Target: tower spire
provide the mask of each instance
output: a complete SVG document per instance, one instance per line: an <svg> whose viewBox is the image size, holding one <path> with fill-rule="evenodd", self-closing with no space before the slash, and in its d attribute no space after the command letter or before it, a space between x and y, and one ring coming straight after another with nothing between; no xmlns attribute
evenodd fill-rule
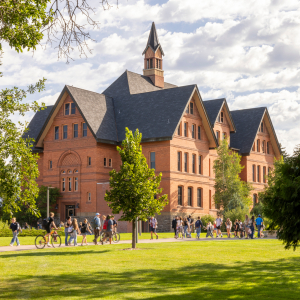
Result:
<svg viewBox="0 0 300 300"><path fill-rule="evenodd" d="M143 51L142 55L144 55L144 68L143 72L144 76L148 76L152 81L155 86L163 88L164 86L164 72L162 69L162 57L164 54L163 50L159 42L158 37L156 30L155 24L153 21L151 28L145 50Z"/></svg>

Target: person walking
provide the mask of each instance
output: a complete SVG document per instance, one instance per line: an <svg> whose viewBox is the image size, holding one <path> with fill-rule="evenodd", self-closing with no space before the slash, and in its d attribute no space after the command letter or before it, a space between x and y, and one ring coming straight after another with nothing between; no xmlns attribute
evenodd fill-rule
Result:
<svg viewBox="0 0 300 300"><path fill-rule="evenodd" d="M249 237L249 223L250 221L248 215L245 215L244 227L245 233L245 238L248 239Z"/></svg>
<svg viewBox="0 0 300 300"><path fill-rule="evenodd" d="M153 232L156 236L156 239L158 239L158 236L156 232L157 228L157 226L158 222L157 221L155 217L154 219L153 215L150 219L150 226L151 238L152 241L153 237Z"/></svg>
<svg viewBox="0 0 300 300"><path fill-rule="evenodd" d="M213 226L213 237L215 235L216 238L217 236L217 230L216 221L214 221Z"/></svg>
<svg viewBox="0 0 300 300"><path fill-rule="evenodd" d="M234 225L234 237L239 237L239 221L240 220L236 219Z"/></svg>
<svg viewBox="0 0 300 300"><path fill-rule="evenodd" d="M177 217L177 221L176 234L176 238L179 238L181 234L181 237L183 237L183 225L182 227L183 223L181 215L180 217Z"/></svg>
<svg viewBox="0 0 300 300"><path fill-rule="evenodd" d="M29 226L27 222L25 222L24 229L29 229Z"/></svg>
<svg viewBox="0 0 300 300"><path fill-rule="evenodd" d="M250 237L252 240L254 237L255 229L254 224L255 226L255 218L253 215L249 221Z"/></svg>
<svg viewBox="0 0 300 300"><path fill-rule="evenodd" d="M72 242L74 239L74 246L77 246L77 235L80 234L80 230L78 224L77 219L73 219L72 225L72 229L73 229L70 235L69 244L70 246Z"/></svg>
<svg viewBox="0 0 300 300"><path fill-rule="evenodd" d="M94 218L92 222L92 227L94 231L94 238L93 242L94 242L96 246L97 244L97 240L100 234L101 224L100 218L100 214L98 213L96 213Z"/></svg>
<svg viewBox="0 0 300 300"><path fill-rule="evenodd" d="M196 222L195 221L196 235L197 233L196 238L200 239L201 229L203 226L200 216L198 216L198 218Z"/></svg>
<svg viewBox="0 0 300 300"><path fill-rule="evenodd" d="M174 229L174 235L175 233L174 237L176 238L176 234L177 222L177 218L178 218L176 215L172 221L172 229Z"/></svg>
<svg viewBox="0 0 300 300"><path fill-rule="evenodd" d="M262 219L260 214L259 213L258 217L255 222L256 222L256 225L258 233L258 238L262 237L261 236L261 229L263 225L263 219Z"/></svg>
<svg viewBox="0 0 300 300"><path fill-rule="evenodd" d="M92 233L91 232L89 228L89 224L87 219L85 218L83 223L82 224L81 231L82 237L82 241L81 246L83 246L84 242L87 246L88 245L86 236L88 232Z"/></svg>
<svg viewBox="0 0 300 300"><path fill-rule="evenodd" d="M45 227L47 234L44 236L47 242L47 246L50 247L51 247L50 242L51 229L54 228L57 230L57 228L54 221L54 213L52 212L50 212L50 217L49 217L47 225Z"/></svg>
<svg viewBox="0 0 300 300"><path fill-rule="evenodd" d="M211 222L209 222L206 228L207 230L206 238L210 236L212 239L213 237L213 224L212 226Z"/></svg>
<svg viewBox="0 0 300 300"><path fill-rule="evenodd" d="M72 221L70 216L68 216L65 223L64 224L65 240L65 246L68 246L68 242L69 228L72 224Z"/></svg>
<svg viewBox="0 0 300 300"><path fill-rule="evenodd" d="M12 230L13 236L13 237L10 244L11 248L13 246L16 241L18 247L19 245L20 247L20 241L19 243L18 234L20 230L21 232L21 230L20 226L18 222L16 222L16 218L12 218L11 220L10 229Z"/></svg>
<svg viewBox="0 0 300 300"><path fill-rule="evenodd" d="M184 232L183 237L186 238L187 238L188 234L187 232L188 230L188 223L187 218L184 218L183 221L183 228Z"/></svg>
<svg viewBox="0 0 300 300"><path fill-rule="evenodd" d="M216 220L217 236L216 235L217 239L220 235L222 239L223 236L221 231L221 227L223 222L219 214L218 217Z"/></svg>
<svg viewBox="0 0 300 300"><path fill-rule="evenodd" d="M227 237L230 238L231 238L231 233L232 223L230 219L228 218L227 217L226 223Z"/></svg>

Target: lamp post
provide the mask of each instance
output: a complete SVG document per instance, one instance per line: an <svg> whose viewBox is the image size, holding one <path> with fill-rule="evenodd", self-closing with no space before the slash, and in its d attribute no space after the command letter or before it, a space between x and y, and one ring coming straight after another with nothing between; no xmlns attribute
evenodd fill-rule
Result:
<svg viewBox="0 0 300 300"><path fill-rule="evenodd" d="M55 187L49 187L48 185L47 190L47 218L49 218L49 189L53 189Z"/></svg>

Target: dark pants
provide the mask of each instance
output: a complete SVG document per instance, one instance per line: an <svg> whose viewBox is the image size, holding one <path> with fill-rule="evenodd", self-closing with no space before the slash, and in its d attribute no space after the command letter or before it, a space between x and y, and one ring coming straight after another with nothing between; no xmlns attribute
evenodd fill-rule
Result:
<svg viewBox="0 0 300 300"><path fill-rule="evenodd" d="M258 235L259 239L261 235L260 236L261 229L261 225L257 225Z"/></svg>
<svg viewBox="0 0 300 300"><path fill-rule="evenodd" d="M254 234L254 230L255 230L253 225L251 226L250 227L251 231L250 238L253 239Z"/></svg>
<svg viewBox="0 0 300 300"><path fill-rule="evenodd" d="M176 234L176 227L172 229L174 229L175 236Z"/></svg>
<svg viewBox="0 0 300 300"><path fill-rule="evenodd" d="M94 243L97 244L97 240L100 235L100 230L95 228L94 230L94 234L95 238L94 239Z"/></svg>

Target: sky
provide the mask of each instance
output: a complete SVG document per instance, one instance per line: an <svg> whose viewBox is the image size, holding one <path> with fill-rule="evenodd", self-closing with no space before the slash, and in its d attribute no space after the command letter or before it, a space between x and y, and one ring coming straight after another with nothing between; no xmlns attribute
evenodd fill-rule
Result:
<svg viewBox="0 0 300 300"><path fill-rule="evenodd" d="M93 18L101 23L99 28L87 28L94 40L88 43L93 52L81 59L76 48L72 54L73 60L67 64L64 58L58 60L57 49L48 45L45 49L40 47L34 52L25 52L18 54L5 45L0 69L3 73L0 83L0 88L15 86L24 87L37 81L43 77L47 79L45 92L27 97L26 102L37 101L53 105L66 84L100 93L126 70L142 74L143 66L143 58L142 53L145 48L152 22L155 22L160 43L165 53L163 65L166 82L181 85L197 84L203 100L226 98L231 110L264 106L268 108L279 142L291 153L296 145L300 143L300 2L291 0L258 1L230 0L120 0L117 6L115 0L109 0L112 7L108 10L103 10L99 3L94 2L96 9ZM25 121L30 121L32 113L25 115ZM14 116L16 122L22 118Z"/></svg>

